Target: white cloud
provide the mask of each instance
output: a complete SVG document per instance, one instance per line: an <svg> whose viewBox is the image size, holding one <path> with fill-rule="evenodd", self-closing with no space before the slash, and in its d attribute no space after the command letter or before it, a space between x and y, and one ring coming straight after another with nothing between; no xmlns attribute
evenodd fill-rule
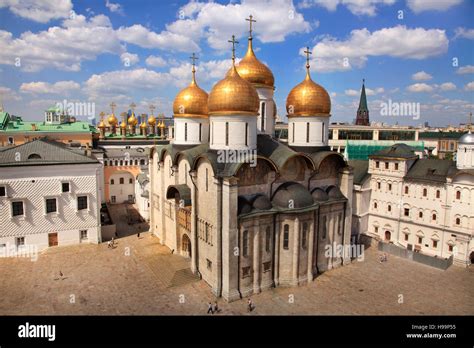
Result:
<svg viewBox="0 0 474 348"><path fill-rule="evenodd" d="M371 33L367 28L352 30L348 39L344 41L330 37L326 37L320 42L313 47L312 68L318 71L340 71L349 70L355 67L360 68L365 66L369 56L386 56L415 59L423 59L441 54L447 51L449 42L447 38L444 30L419 28L411 29L399 25L395 27L381 29ZM305 48L301 48L299 53L304 56L304 52Z"/></svg>
<svg viewBox="0 0 474 348"><path fill-rule="evenodd" d="M71 0L44 0L40 1L36 0L0 0L0 8L8 8L11 12L20 17L28 19L37 22L46 23L53 19L67 18L71 15L73 7Z"/></svg>
<svg viewBox="0 0 474 348"><path fill-rule="evenodd" d="M433 10L438 11L443 11L447 10L451 7L459 4L464 0L407 0L407 5L413 12L418 13L425 11Z"/></svg>
<svg viewBox="0 0 474 348"><path fill-rule="evenodd" d="M457 71L456 73L459 74L469 74L474 73L474 66L472 65L465 65L467 66L460 67Z"/></svg>
<svg viewBox="0 0 474 348"><path fill-rule="evenodd" d="M424 71L420 71L412 75L412 79L416 81L426 81L432 79L432 75L429 74Z"/></svg>
<svg viewBox="0 0 474 348"><path fill-rule="evenodd" d="M474 40L474 29L468 29L460 27L455 30L455 38L463 38L467 39Z"/></svg>
<svg viewBox="0 0 474 348"><path fill-rule="evenodd" d="M166 60L161 57L157 56L149 55L145 61L148 66L159 67L163 67L167 65L167 64Z"/></svg>
<svg viewBox="0 0 474 348"><path fill-rule="evenodd" d="M120 58L122 62L123 65L127 67L134 65L140 61L139 57L137 54L133 54L128 52L124 52L126 53L121 54Z"/></svg>
<svg viewBox="0 0 474 348"><path fill-rule="evenodd" d="M244 19L252 13L257 21L254 25L254 34L261 42L283 42L287 36L296 33L305 33L310 31L311 27L302 14L297 12L292 2L287 0L243 0L242 3L230 3L225 5L213 2L203 3L193 1L180 8L180 13L185 17L165 26L169 32L186 36L195 41L206 38L208 44L213 48L218 50L225 49L230 51L228 41L233 34L238 38L248 36L248 26Z"/></svg>
<svg viewBox="0 0 474 348"><path fill-rule="evenodd" d="M431 86L425 83L418 83L408 86L407 89L408 91L417 93L424 92L429 92L433 91L434 88Z"/></svg>
<svg viewBox="0 0 474 348"><path fill-rule="evenodd" d="M114 13L118 13L123 15L124 14L123 9L121 4L117 3L113 3L108 0L106 0L106 4L105 5L110 11Z"/></svg>
<svg viewBox="0 0 474 348"><path fill-rule="evenodd" d="M2 86L0 86L0 102L9 101L18 101L22 99L17 93L10 88Z"/></svg>
<svg viewBox="0 0 474 348"><path fill-rule="evenodd" d="M383 87L380 87L375 89L371 89L366 87L365 89L366 91L366 95L371 96L372 96L383 93L385 91ZM349 90L345 90L345 95L350 96L360 96L361 92L361 89L357 90L351 89L347 89Z"/></svg>
<svg viewBox="0 0 474 348"><path fill-rule="evenodd" d="M57 83L51 84L47 82L35 82L23 83L20 87L20 91L24 93L39 94L61 94L80 89L80 85L76 82L72 81L58 81Z"/></svg>
<svg viewBox="0 0 474 348"><path fill-rule="evenodd" d="M438 87L443 91L449 91L454 90L456 89L456 85L454 83L450 82L447 82L442 84Z"/></svg>
<svg viewBox="0 0 474 348"><path fill-rule="evenodd" d="M474 91L474 81L467 83L464 88L467 91Z"/></svg>
<svg viewBox="0 0 474 348"><path fill-rule="evenodd" d="M347 89L349 90L345 90L345 95L350 96L355 96L360 95L360 92L356 90L352 89Z"/></svg>
<svg viewBox="0 0 474 348"><path fill-rule="evenodd" d="M177 33L173 33L169 31L163 31L158 34L150 30L139 24L136 24L129 27L120 27L116 32L120 40L146 48L155 48L172 50L185 52L200 51L199 46L190 38L184 35Z"/></svg>
<svg viewBox="0 0 474 348"><path fill-rule="evenodd" d="M390 5L394 4L397 0L304 0L297 6L300 8L310 8L316 6L324 7L329 11L333 12L337 9L338 5L343 5L347 7L349 11L355 15L365 15L372 16L376 15L377 11L377 7L380 5Z"/></svg>

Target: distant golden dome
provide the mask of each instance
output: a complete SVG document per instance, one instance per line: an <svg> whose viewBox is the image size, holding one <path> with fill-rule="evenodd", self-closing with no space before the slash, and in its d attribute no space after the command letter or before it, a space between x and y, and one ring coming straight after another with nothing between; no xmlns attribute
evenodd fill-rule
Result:
<svg viewBox="0 0 474 348"><path fill-rule="evenodd" d="M288 95L286 102L286 106L288 117L301 116L330 116L331 106L331 101L328 92L321 86L313 81L310 76L309 69L309 65L307 65L307 72L304 81L293 88Z"/></svg>
<svg viewBox="0 0 474 348"><path fill-rule="evenodd" d="M252 38L249 38L248 43L248 48L246 54L242 60L241 60L236 68L240 76L247 81L251 83L256 87L265 87L274 88L274 77L270 69L265 65L258 60L254 53L252 45Z"/></svg>
<svg viewBox="0 0 474 348"><path fill-rule="evenodd" d="M121 128L124 129L126 128L126 124L123 120L122 123L120 125Z"/></svg>
<svg viewBox="0 0 474 348"><path fill-rule="evenodd" d="M209 95L208 103L209 115L218 114L230 114L234 115L239 114L248 114L257 116L259 108L259 97L255 88L247 81L242 78L238 73L234 65L232 67L224 79L215 84Z"/></svg>
<svg viewBox="0 0 474 348"><path fill-rule="evenodd" d="M146 129L147 127L147 123L146 125L145 121L143 121L140 126L141 129Z"/></svg>
<svg viewBox="0 0 474 348"><path fill-rule="evenodd" d="M118 121L114 114L112 114L114 113L110 114L107 120L110 126L116 126L116 125Z"/></svg>
<svg viewBox="0 0 474 348"><path fill-rule="evenodd" d="M101 129L105 129L106 127L106 126L103 120L102 119L97 127L97 128Z"/></svg>
<svg viewBox="0 0 474 348"><path fill-rule="evenodd" d="M130 118L128 118L128 124L132 126L136 126L138 122L138 121L135 116L133 112Z"/></svg>
<svg viewBox="0 0 474 348"><path fill-rule="evenodd" d="M204 118L208 117L208 94L202 89L197 85L195 78L195 72L193 67L193 77L191 82L189 86L181 90L177 95L174 101L173 105L173 109L174 117L197 117Z"/></svg>
<svg viewBox="0 0 474 348"><path fill-rule="evenodd" d="M156 123L156 118L152 115L150 115L148 119L148 123L150 126L154 126Z"/></svg>

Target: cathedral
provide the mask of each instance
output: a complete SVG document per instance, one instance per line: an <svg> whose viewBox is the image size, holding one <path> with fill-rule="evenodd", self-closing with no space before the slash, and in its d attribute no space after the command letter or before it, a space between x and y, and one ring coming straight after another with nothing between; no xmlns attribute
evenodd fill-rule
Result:
<svg viewBox="0 0 474 348"><path fill-rule="evenodd" d="M150 152L150 229L162 243L178 254L190 259L192 272L208 283L215 295L231 301L260 292L273 287L302 285L312 281L318 274L350 262L351 225L352 209L353 173L341 155L328 148L328 129L331 113L331 101L328 92L313 80L310 73L309 53L307 49L306 75L303 80L289 92L286 102L289 129L288 143L282 143L274 138L276 107L273 97L275 88L274 77L270 69L258 60L253 50L252 25L254 21L250 16L250 32L247 52L239 64L235 64L235 38L231 40L233 46L232 64L224 78L215 84L209 94L198 86L193 56L192 80L189 85L178 93L173 104L175 138L171 144L154 146Z"/></svg>

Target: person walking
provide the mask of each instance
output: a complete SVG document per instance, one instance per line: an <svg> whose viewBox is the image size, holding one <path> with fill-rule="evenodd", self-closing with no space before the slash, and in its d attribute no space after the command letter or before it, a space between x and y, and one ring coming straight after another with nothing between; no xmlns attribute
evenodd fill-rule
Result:
<svg viewBox="0 0 474 348"><path fill-rule="evenodd" d="M208 305L208 309L207 314L213 314L213 307L211 302L209 302Z"/></svg>
<svg viewBox="0 0 474 348"><path fill-rule="evenodd" d="M137 238L140 238L140 231L138 231L137 234Z"/></svg>
<svg viewBox="0 0 474 348"><path fill-rule="evenodd" d="M219 311L218 305L217 301L215 301L213 311L216 313L220 312Z"/></svg>
<svg viewBox="0 0 474 348"><path fill-rule="evenodd" d="M247 302L248 306L248 312L251 312L253 309L253 304L251 299L249 298Z"/></svg>

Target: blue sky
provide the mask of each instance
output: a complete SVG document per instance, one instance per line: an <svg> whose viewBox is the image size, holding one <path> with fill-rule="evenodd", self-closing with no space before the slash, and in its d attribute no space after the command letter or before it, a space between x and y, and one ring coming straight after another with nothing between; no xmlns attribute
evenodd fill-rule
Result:
<svg viewBox="0 0 474 348"><path fill-rule="evenodd" d="M279 116L285 119L285 99L291 89L303 79L305 60L302 48L309 46L313 52L311 66L313 79L326 88L331 95L333 121L351 122L355 118L362 78L366 79L371 120L383 122L415 125L424 122L439 126L466 122L474 104L474 29L469 20L474 14L474 0L278 0L197 2L193 1L92 1L49 0L26 1L0 0L0 93L7 111L31 119L41 119L45 108L62 100L94 103L97 115L100 111L110 112L109 104L113 101L118 105L117 112L125 111L133 100L137 104L137 113L147 113L149 103L156 105L158 111L170 117L172 101L177 92L189 82L191 71L189 57L193 51L198 55L197 78L201 86L209 92L215 82L222 78L230 65L230 35L235 34L240 42L237 48L237 56L242 57L247 46L248 25L245 19L251 13L257 21L254 27L254 46L258 58L269 66L275 77L275 97ZM417 120L407 116L383 116L380 112L381 103L392 102L415 102L421 105L421 117Z"/></svg>

